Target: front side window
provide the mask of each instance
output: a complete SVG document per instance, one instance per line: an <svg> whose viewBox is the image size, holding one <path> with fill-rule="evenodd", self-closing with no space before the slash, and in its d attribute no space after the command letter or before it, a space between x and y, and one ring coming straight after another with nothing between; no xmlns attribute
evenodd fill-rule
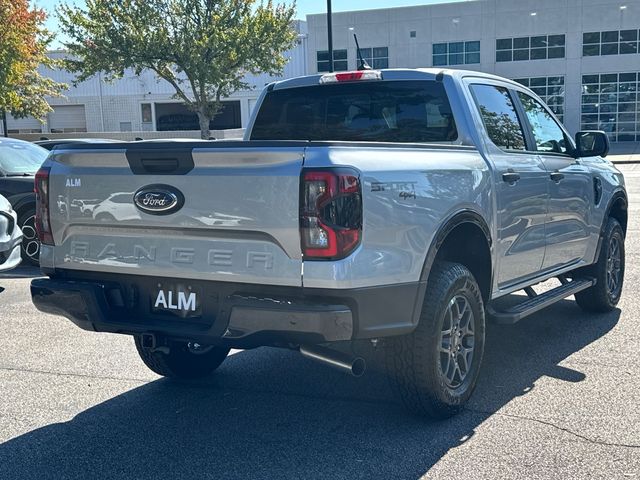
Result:
<svg viewBox="0 0 640 480"><path fill-rule="evenodd" d="M430 81L388 81L380 82L369 81L341 83L269 91L260 106L251 134L251 140L281 140L398 142L402 143L425 142L443 143L457 140L457 130L447 95L442 82Z"/></svg>
<svg viewBox="0 0 640 480"><path fill-rule="evenodd" d="M568 141L563 131L543 105L533 98L523 92L517 92L532 130L537 150L544 152L567 153L568 147Z"/></svg>
<svg viewBox="0 0 640 480"><path fill-rule="evenodd" d="M518 119L513 102L507 89L503 87L476 84L471 86L471 88L488 135L494 144L501 148L509 150L526 150L523 130Z"/></svg>
<svg viewBox="0 0 640 480"><path fill-rule="evenodd" d="M555 76L551 77L541 77L523 78L513 79L517 82L529 88L541 98L562 123L564 120L564 111L565 99L564 76Z"/></svg>

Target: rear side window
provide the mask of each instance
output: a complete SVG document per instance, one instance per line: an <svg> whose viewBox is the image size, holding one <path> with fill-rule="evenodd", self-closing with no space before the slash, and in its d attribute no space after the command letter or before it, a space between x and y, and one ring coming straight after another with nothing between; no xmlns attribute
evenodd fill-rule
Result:
<svg viewBox="0 0 640 480"><path fill-rule="evenodd" d="M523 130L520 123L512 100L507 89L502 87L478 84L470 86L475 99L488 135L494 144L502 149L513 150L526 150Z"/></svg>
<svg viewBox="0 0 640 480"><path fill-rule="evenodd" d="M384 82L353 82L275 90L268 93L260 107L251 135L251 140L316 140L392 142L450 142L457 139L457 130L443 83L434 81L388 81Z"/></svg>

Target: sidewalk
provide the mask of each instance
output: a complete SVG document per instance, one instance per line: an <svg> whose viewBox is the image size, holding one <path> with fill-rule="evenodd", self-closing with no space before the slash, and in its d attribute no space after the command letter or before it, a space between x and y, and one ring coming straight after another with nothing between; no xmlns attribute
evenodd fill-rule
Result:
<svg viewBox="0 0 640 480"><path fill-rule="evenodd" d="M606 158L615 163L640 163L640 142L620 142L616 143L611 144L609 155Z"/></svg>
<svg viewBox="0 0 640 480"><path fill-rule="evenodd" d="M613 155L609 154L606 158L615 164L640 164L640 154L632 155Z"/></svg>

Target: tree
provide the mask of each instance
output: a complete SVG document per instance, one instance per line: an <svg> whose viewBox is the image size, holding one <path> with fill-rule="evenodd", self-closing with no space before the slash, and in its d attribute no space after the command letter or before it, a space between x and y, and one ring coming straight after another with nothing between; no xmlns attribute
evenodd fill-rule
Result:
<svg viewBox="0 0 640 480"><path fill-rule="evenodd" d="M46 54L46 50L53 37L43 26L46 16L43 10L29 7L28 0L0 0L0 71L0 112L8 112L17 117L33 116L42 119L51 109L45 98L47 96L59 96L64 86L39 74L38 67L42 65L51 67L55 64Z"/></svg>
<svg viewBox="0 0 640 480"><path fill-rule="evenodd" d="M522 130L518 121L507 113L499 113L488 110L485 106L481 105L480 108L487 132L492 140L499 146L509 149L520 150L525 148L524 138Z"/></svg>
<svg viewBox="0 0 640 480"><path fill-rule="evenodd" d="M202 139L209 139L209 124L221 107L220 100L238 90L249 88L243 78L246 73L279 74L287 62L282 53L296 44L296 35L291 26L296 6L274 5L272 0L256 5L256 0L86 0L86 9L63 4L58 10L62 32L71 39L65 45L71 54L66 62L66 68L77 74L76 81L83 81L100 72L104 72L108 80L122 77L126 69L131 68L139 75L143 69L149 69L175 89L175 97L183 101L198 116Z"/></svg>

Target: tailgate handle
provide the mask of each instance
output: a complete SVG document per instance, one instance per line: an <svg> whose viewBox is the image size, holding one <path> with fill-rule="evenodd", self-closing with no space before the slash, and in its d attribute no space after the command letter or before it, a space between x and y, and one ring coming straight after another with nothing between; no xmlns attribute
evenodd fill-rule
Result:
<svg viewBox="0 0 640 480"><path fill-rule="evenodd" d="M126 157L132 172L137 175L153 174L158 175L183 175L193 170L194 164L191 148L182 148L169 147L168 149L166 144L159 144L158 146L142 148L128 148L126 152Z"/></svg>
<svg viewBox="0 0 640 480"><path fill-rule="evenodd" d="M165 159L153 158L142 158L141 163L146 172L153 173L170 173L175 171L179 167L179 162L177 158L169 158Z"/></svg>

